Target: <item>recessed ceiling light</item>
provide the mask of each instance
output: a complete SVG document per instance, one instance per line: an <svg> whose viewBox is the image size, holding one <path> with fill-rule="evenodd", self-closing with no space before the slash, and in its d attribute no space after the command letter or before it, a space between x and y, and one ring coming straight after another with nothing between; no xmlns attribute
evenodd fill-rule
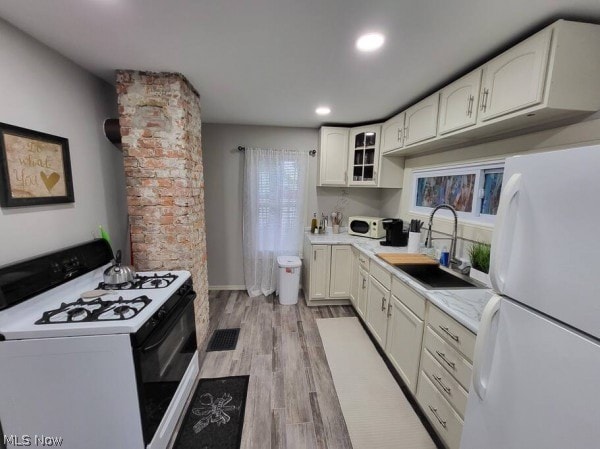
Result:
<svg viewBox="0 0 600 449"><path fill-rule="evenodd" d="M328 115L331 111L330 107L322 106L320 107L319 107L315 110L316 114L321 115Z"/></svg>
<svg viewBox="0 0 600 449"><path fill-rule="evenodd" d="M369 33L361 36L357 39L356 44L356 48L361 51L366 52L370 52L374 51L378 49L383 45L385 41L385 37L380 33Z"/></svg>

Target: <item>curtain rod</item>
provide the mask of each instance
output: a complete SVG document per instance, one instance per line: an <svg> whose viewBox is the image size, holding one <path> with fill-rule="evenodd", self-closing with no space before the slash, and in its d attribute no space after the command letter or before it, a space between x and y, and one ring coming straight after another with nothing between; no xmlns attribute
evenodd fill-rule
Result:
<svg viewBox="0 0 600 449"><path fill-rule="evenodd" d="M308 153L309 155L313 157L316 156L317 151L315 150L310 150ZM244 146L239 146L237 147L238 151L245 151L246 149L246 147Z"/></svg>

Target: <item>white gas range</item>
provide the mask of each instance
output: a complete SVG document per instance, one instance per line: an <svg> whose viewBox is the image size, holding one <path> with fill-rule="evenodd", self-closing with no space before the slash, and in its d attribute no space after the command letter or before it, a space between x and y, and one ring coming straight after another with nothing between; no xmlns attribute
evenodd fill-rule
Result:
<svg viewBox="0 0 600 449"><path fill-rule="evenodd" d="M193 307L194 294L190 273L186 271L138 273L134 282L97 297L81 298L82 293L102 287L103 273L112 258L110 247L101 239L23 262L0 268L0 419L6 448L19 447L37 437L63 438L61 447L71 449L140 448L165 449L188 396L198 375L198 360Z"/></svg>

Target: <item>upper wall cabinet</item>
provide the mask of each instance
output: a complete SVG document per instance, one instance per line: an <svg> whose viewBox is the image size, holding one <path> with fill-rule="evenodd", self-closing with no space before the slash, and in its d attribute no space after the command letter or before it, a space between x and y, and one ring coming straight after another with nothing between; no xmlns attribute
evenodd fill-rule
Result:
<svg viewBox="0 0 600 449"><path fill-rule="evenodd" d="M407 146L430 139L435 138L437 134L437 124L439 100L439 93L436 93L424 99L405 111L404 145Z"/></svg>
<svg viewBox="0 0 600 449"><path fill-rule="evenodd" d="M318 177L318 186L380 187L385 188L401 188L403 183L404 165L404 158L395 157L391 158L383 157L380 151L380 144L381 124L354 128L324 127L320 129Z"/></svg>
<svg viewBox="0 0 600 449"><path fill-rule="evenodd" d="M489 62L484 67L484 76L481 90L480 119L484 121L541 103L543 98L552 33L552 29L548 28L527 39Z"/></svg>
<svg viewBox="0 0 600 449"><path fill-rule="evenodd" d="M491 137L522 133L533 127L550 126L559 121L575 120L600 109L600 25L559 20L491 60L478 69L440 90L439 95L439 117L437 130L432 123L432 117L437 117L437 94L418 103L405 111L405 129L402 146L392 149L385 143L386 156L403 156L424 152L440 151L452 147L470 145Z"/></svg>
<svg viewBox="0 0 600 449"><path fill-rule="evenodd" d="M348 153L348 143L349 129L337 127L322 127L320 131L319 148L319 186L347 186Z"/></svg>
<svg viewBox="0 0 600 449"><path fill-rule="evenodd" d="M350 176L348 184L358 186L377 186L377 172L379 168L379 149L380 129L379 125L364 126L366 127L353 128L350 130L349 147L350 145L349 162L349 170Z"/></svg>
<svg viewBox="0 0 600 449"><path fill-rule="evenodd" d="M381 149L384 154L388 152L402 147L403 145L405 113L403 112L385 122L382 126L382 134Z"/></svg>
<svg viewBox="0 0 600 449"><path fill-rule="evenodd" d="M439 117L438 129L440 135L465 128L476 124L482 71L478 69L463 77L444 88L440 92Z"/></svg>

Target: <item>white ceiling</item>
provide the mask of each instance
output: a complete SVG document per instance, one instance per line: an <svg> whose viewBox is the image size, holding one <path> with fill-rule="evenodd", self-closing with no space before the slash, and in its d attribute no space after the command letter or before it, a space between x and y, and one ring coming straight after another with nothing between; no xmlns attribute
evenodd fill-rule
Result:
<svg viewBox="0 0 600 449"><path fill-rule="evenodd" d="M132 69L182 72L201 93L203 121L213 123L256 124L315 127L324 122L353 124L385 118L525 35L560 17L600 22L600 0L232 0L0 0L0 16L104 79L114 84L114 69ZM386 45L376 54L358 54L353 45L361 32L377 30L386 34ZM314 114L315 107L324 103L332 108L332 113L325 119Z"/></svg>

